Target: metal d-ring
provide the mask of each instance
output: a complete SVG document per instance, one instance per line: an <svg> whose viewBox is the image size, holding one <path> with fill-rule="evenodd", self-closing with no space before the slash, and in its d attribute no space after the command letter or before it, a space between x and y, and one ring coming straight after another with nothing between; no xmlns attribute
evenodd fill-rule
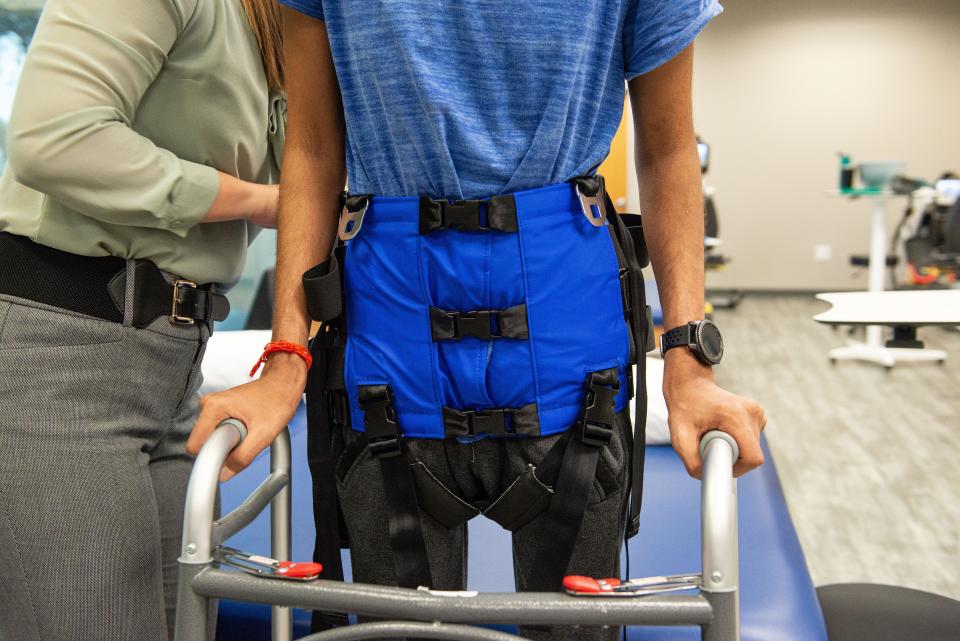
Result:
<svg viewBox="0 0 960 641"><path fill-rule="evenodd" d="M338 236L343 241L347 241L355 237L359 232L369 205L369 198L363 197L349 197L345 200L340 216ZM361 204L360 208L356 208L357 204Z"/></svg>
<svg viewBox="0 0 960 641"><path fill-rule="evenodd" d="M574 182L576 193L581 205L583 214L592 225L598 227L602 227L606 225L607 219L606 205L604 195L604 190L601 186L593 196L583 194L580 183ZM593 211L596 206L596 213Z"/></svg>

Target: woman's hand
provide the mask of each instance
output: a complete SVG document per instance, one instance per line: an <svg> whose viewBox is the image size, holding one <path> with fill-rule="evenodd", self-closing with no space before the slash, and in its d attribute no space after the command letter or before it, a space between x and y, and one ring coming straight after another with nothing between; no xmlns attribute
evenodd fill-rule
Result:
<svg viewBox="0 0 960 641"><path fill-rule="evenodd" d="M201 222L208 223L242 219L265 228L276 229L279 204L279 189L277 185L265 185L244 181L220 171L220 189L213 204Z"/></svg>
<svg viewBox="0 0 960 641"><path fill-rule="evenodd" d="M270 446L279 433L285 428L296 411L304 391L307 369L303 360L294 354L274 353L268 360L261 378L228 390L207 395L201 399L201 410L186 447L188 453L195 456L219 424L227 418L236 418L246 425L248 433L245 439L227 458L220 476L221 482L227 480L247 467L261 451Z"/></svg>
<svg viewBox="0 0 960 641"><path fill-rule="evenodd" d="M700 439L706 432L716 429L730 434L737 442L740 455L733 468L734 476L739 476L763 464L764 460L759 439L767 421L762 407L751 399L735 395L717 386L710 368L700 363L692 354L680 349L669 350L666 356L663 389L667 405L671 442L692 477L701 478L702 462L699 450Z"/></svg>

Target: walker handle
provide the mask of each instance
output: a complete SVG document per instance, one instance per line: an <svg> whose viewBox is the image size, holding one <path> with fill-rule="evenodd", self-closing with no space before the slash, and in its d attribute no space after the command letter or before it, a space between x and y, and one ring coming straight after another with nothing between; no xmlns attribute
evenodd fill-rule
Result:
<svg viewBox="0 0 960 641"><path fill-rule="evenodd" d="M205 640L209 617L209 600L193 592L192 581L205 567L213 563L212 549L253 521L267 505L271 505L271 556L281 561L289 561L291 550L291 512L290 495L291 447L289 431L285 428L275 439L270 449L270 474L238 507L218 521L214 521L216 499L219 486L219 476L228 454L247 436L247 429L243 422L234 418L228 418L220 423L203 446L195 461L188 484L183 524L178 593L176 641ZM292 641L292 619L290 608L273 606L271 630L273 641Z"/></svg>
<svg viewBox="0 0 960 641"><path fill-rule="evenodd" d="M265 507L272 502L273 542L272 552L277 559L287 560L289 556L290 509L288 492L284 491L289 484L291 455L289 433L286 429L278 435L270 450L271 474L236 509L214 522L214 509L219 483L219 476L225 461L232 450L240 444L247 434L247 427L239 419L229 418L221 422L203 446L195 461L188 485L184 514L180 561L184 564L206 564L212 562L212 549L254 520Z"/></svg>
<svg viewBox="0 0 960 641"><path fill-rule="evenodd" d="M738 556L737 484L733 476L733 467L739 456L739 449L734 438L726 433L714 430L704 435L700 443L700 450L703 457L701 499L703 586L704 592L727 593L737 593L739 585Z"/></svg>

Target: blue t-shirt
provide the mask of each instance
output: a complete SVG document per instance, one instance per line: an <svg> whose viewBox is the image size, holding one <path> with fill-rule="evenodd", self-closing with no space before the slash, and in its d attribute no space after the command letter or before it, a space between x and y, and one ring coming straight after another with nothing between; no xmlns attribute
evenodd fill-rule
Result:
<svg viewBox="0 0 960 641"><path fill-rule="evenodd" d="M592 171L605 159L622 115L625 81L659 67L682 51L721 8L716 0L280 0L283 4L325 22L344 103L347 131L346 160L351 192L390 196L480 198L561 182Z"/></svg>

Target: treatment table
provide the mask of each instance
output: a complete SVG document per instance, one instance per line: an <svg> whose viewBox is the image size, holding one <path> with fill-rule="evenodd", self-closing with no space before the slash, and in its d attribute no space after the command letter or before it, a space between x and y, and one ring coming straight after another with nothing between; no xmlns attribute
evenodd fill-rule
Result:
<svg viewBox="0 0 960 641"><path fill-rule="evenodd" d="M890 368L898 361L945 361L947 354L943 350L923 349L916 337L916 329L921 326L932 325L952 326L960 324L960 290L920 290L916 291L882 291L827 293L818 294L817 298L833 305L830 309L815 316L813 320L830 325L861 325L867 327L868 339L867 343L855 343L832 350L829 355L831 360L854 358L878 363ZM879 335L882 325L894 328L894 338L881 346Z"/></svg>
<svg viewBox="0 0 960 641"><path fill-rule="evenodd" d="M766 465L739 480L741 627L743 641L827 641L826 631L815 591L782 492L773 461L766 450ZM640 534L629 542L630 577L697 571L700 566L700 482L690 478L670 446L650 446L647 450L646 477ZM505 592L514 590L508 533L479 517L470 523L469 588L489 592ZM292 486L293 560L310 560L314 538L310 480L306 460L306 428L303 408L290 424L293 457ZM217 638L221 641L265 641L270 638L270 607L225 600L220 602ZM236 507L266 475L269 468L269 456L261 456L244 472L222 486L223 512ZM231 546L252 552L270 554L268 516L262 517L228 541ZM627 633L632 641L680 641L700 639L698 628L632 628ZM305 635L309 629L309 614L294 610L294 637ZM349 558L345 556L345 568L349 572Z"/></svg>

